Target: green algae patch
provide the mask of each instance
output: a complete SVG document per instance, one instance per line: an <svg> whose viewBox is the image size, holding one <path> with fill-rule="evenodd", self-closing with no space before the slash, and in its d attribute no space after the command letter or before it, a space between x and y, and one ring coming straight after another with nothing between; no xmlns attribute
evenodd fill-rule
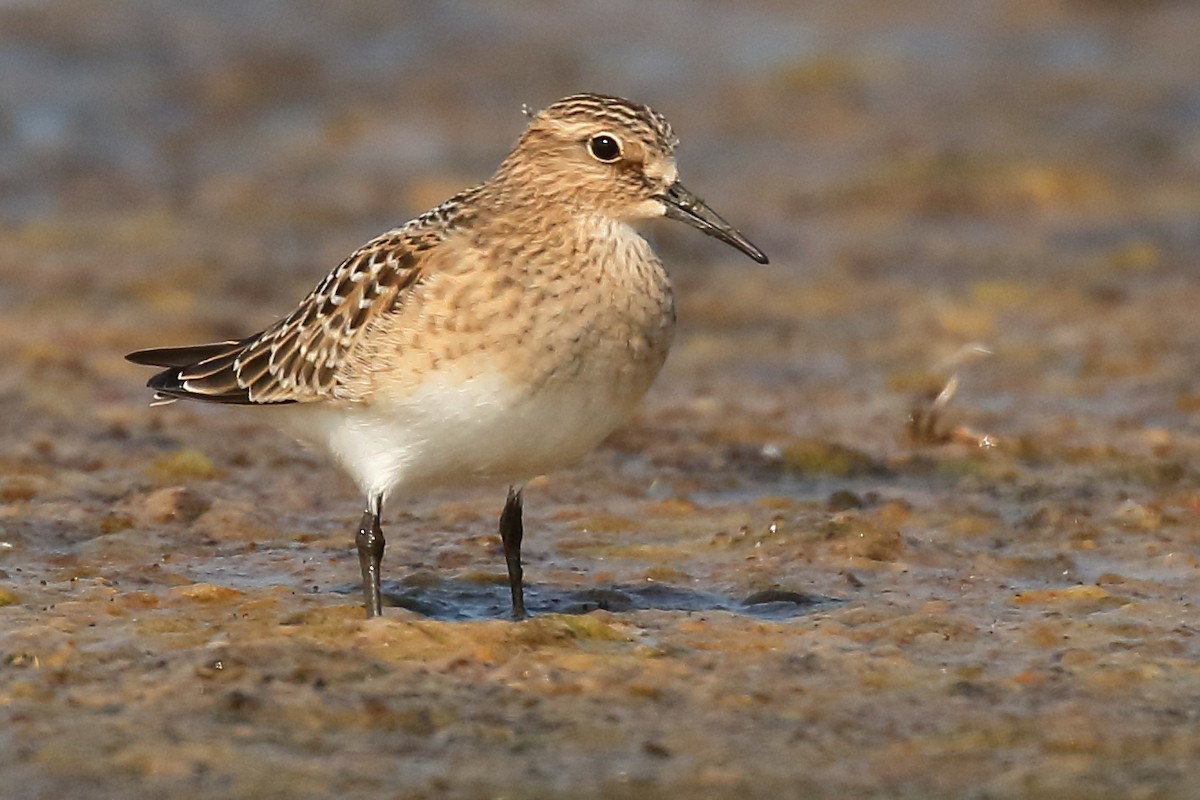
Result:
<svg viewBox="0 0 1200 800"><path fill-rule="evenodd" d="M617 627L596 616L588 614L589 615L561 615L561 621L576 638L584 640L609 641L621 641L628 640L629 636Z"/></svg>
<svg viewBox="0 0 1200 800"><path fill-rule="evenodd" d="M198 450L187 448L157 457L147 469L147 477L160 484L182 484L194 481L209 480L218 476L218 471L210 458Z"/></svg>
<svg viewBox="0 0 1200 800"><path fill-rule="evenodd" d="M549 614L522 621L513 632L513 638L523 645L532 647L561 646L571 642L582 640L605 641L622 641L630 638L619 629L595 615Z"/></svg>
<svg viewBox="0 0 1200 800"><path fill-rule="evenodd" d="M837 477L851 477L886 474L888 470L883 463L858 450L835 443L815 438L802 438L793 440L784 446L781 451L782 464L790 471L805 474L822 474Z"/></svg>

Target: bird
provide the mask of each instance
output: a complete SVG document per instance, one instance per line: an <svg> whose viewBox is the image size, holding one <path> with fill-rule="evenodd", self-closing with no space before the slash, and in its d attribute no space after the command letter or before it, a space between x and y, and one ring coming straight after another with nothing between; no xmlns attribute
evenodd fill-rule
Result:
<svg viewBox="0 0 1200 800"><path fill-rule="evenodd" d="M432 489L489 483L509 486L499 523L514 619L526 618L522 559L524 485L531 479L577 462L627 419L661 369L673 338L677 312L669 276L637 225L658 218L682 221L766 265L768 257L678 180L675 155L678 139L665 117L647 106L611 95L583 93L565 97L536 112L526 108L527 127L491 177L363 245L337 266L286 316L246 338L206 344L138 350L125 357L136 364L160 368L148 381L155 406L185 400L268 408L278 427L331 456L367 498L355 537L367 618L382 615L381 566L386 544L381 521L384 504Z"/></svg>

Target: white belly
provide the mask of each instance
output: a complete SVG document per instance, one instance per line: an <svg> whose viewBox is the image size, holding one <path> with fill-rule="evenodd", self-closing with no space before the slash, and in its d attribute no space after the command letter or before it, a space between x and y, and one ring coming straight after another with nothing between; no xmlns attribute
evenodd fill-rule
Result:
<svg viewBox="0 0 1200 800"><path fill-rule="evenodd" d="M461 485L488 481L516 483L573 463L587 453L626 419L653 378L601 385L589 380L553 382L532 393L507 385L503 376L487 375L456 384L443 376L433 378L405 400L340 406L300 405L287 407L282 426L300 440L329 452L369 496L414 492L437 486Z"/></svg>

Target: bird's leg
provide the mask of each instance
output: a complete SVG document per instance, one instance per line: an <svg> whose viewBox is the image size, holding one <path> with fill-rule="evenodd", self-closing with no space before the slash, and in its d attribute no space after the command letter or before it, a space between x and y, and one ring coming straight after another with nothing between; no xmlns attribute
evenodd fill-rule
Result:
<svg viewBox="0 0 1200 800"><path fill-rule="evenodd" d="M512 598L512 615L514 619L522 619L527 616L524 603L523 586L523 571L521 563L521 547L523 535L522 508L522 488L509 487L506 502L499 521L499 531L503 546Z"/></svg>
<svg viewBox="0 0 1200 800"><path fill-rule="evenodd" d="M368 618L382 615L382 600L380 582L380 566L386 545L380 522L381 512L381 498L369 498L368 507L361 519L356 541L362 576L362 585Z"/></svg>

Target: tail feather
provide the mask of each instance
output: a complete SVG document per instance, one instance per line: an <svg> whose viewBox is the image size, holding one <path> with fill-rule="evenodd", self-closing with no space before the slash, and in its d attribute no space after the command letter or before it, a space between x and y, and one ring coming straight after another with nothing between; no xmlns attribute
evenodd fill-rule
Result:
<svg viewBox="0 0 1200 800"><path fill-rule="evenodd" d="M166 368L149 378L147 386L156 391L151 405L166 405L178 399L186 399L218 403L251 405L263 402L251 398L249 386L243 385L236 370L237 360L248 344L255 340L253 336L249 339L192 346L148 349L128 354L125 359L137 364ZM285 400L272 402L293 402Z"/></svg>

